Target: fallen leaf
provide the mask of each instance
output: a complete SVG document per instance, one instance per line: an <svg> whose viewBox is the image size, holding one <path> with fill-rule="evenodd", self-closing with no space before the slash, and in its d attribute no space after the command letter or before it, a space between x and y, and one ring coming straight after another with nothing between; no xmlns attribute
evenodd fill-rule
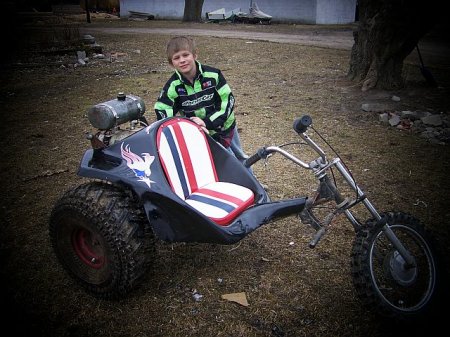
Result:
<svg viewBox="0 0 450 337"><path fill-rule="evenodd" d="M248 306L249 304L247 300L245 292L239 292L241 293L236 293L224 294L221 296L223 300L224 299L230 301L235 302L239 304L244 306Z"/></svg>

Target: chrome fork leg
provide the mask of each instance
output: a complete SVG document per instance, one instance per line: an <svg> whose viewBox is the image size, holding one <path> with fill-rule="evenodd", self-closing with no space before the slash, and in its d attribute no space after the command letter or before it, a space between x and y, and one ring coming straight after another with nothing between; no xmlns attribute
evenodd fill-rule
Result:
<svg viewBox="0 0 450 337"><path fill-rule="evenodd" d="M410 266L411 267L415 266L415 262L414 258L404 246L395 234L387 223L386 223L383 228L384 233L388 239L406 262L406 266ZM334 164L338 170L342 175L347 182L357 193L359 197L363 197L364 195L362 191L355 182L343 164L339 160ZM381 216L370 201L366 198L364 198L363 203L368 210L377 221L382 220ZM354 225L353 220L356 221L351 213L347 210L345 214Z"/></svg>

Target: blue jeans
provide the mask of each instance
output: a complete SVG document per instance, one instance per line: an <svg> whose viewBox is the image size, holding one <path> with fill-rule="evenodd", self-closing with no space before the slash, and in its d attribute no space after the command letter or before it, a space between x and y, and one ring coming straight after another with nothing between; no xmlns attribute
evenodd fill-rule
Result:
<svg viewBox="0 0 450 337"><path fill-rule="evenodd" d="M230 147L227 148L228 151L234 155L237 159L243 163L249 156L242 150L242 148L238 131L237 127L235 127L233 137L231 142ZM251 167L247 168L253 175L253 171Z"/></svg>

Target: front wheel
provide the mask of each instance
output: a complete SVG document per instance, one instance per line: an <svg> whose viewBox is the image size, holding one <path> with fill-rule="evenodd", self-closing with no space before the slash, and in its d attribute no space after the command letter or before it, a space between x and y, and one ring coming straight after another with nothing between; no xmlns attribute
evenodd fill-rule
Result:
<svg viewBox="0 0 450 337"><path fill-rule="evenodd" d="M55 254L63 266L74 279L88 292L100 298L121 298L138 285L150 265L154 248L154 238L143 209L130 193L119 187L110 184L98 182L90 182L69 191L58 201L53 210L50 219L49 231L52 244Z"/></svg>
<svg viewBox="0 0 450 337"><path fill-rule="evenodd" d="M388 225L402 244L414 258L414 264L409 267L383 231L384 223L379 223L372 219L358 232L354 242L352 253L352 277L357 294L364 304L377 312L387 317L411 319L420 317L429 312L437 300L438 278L436 255L433 251L434 247L431 239L417 219L407 214L390 212L382 215Z"/></svg>

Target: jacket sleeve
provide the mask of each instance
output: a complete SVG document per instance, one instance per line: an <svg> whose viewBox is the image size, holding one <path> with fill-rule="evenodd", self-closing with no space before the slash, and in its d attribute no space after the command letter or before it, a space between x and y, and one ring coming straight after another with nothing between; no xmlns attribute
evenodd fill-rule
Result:
<svg viewBox="0 0 450 337"><path fill-rule="evenodd" d="M216 105L218 109L210 114L208 114L204 120L207 129L212 130L219 130L228 127L225 124L233 112L234 104L234 97L231 90L222 73L219 70L216 88L217 101Z"/></svg>
<svg viewBox="0 0 450 337"><path fill-rule="evenodd" d="M173 81L169 80L164 86L160 93L160 94L154 106L155 111L157 120L163 119L169 117L171 117L175 115L177 111L175 101L178 96L174 87Z"/></svg>

